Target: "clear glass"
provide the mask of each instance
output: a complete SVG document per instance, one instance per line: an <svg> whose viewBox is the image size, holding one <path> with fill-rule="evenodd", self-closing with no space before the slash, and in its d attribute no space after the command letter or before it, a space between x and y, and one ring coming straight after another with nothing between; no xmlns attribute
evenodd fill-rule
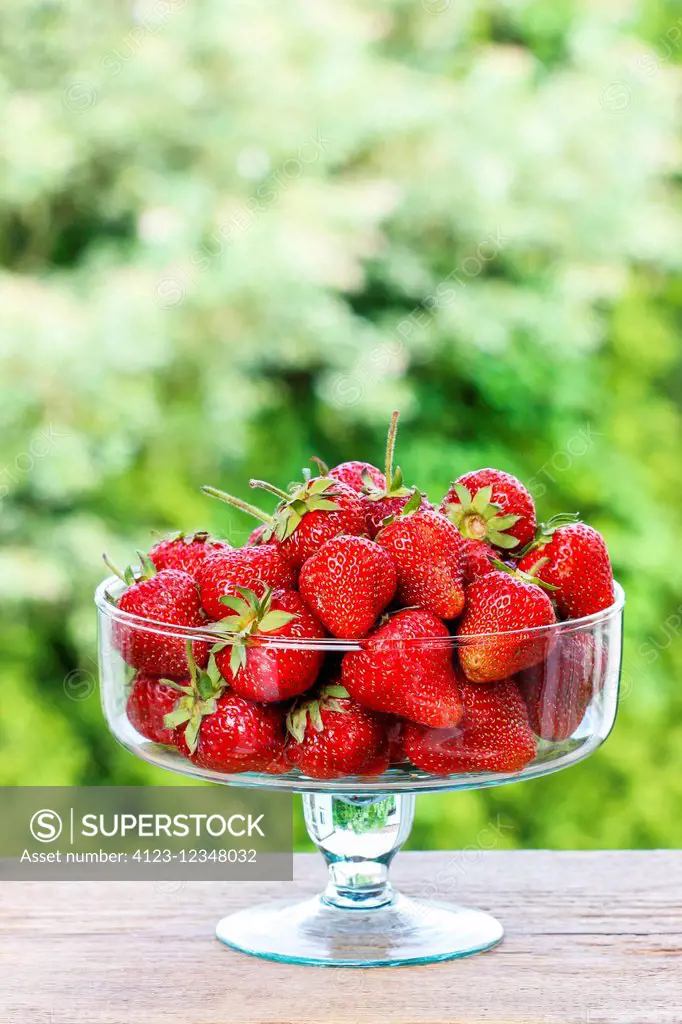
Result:
<svg viewBox="0 0 682 1024"><path fill-rule="evenodd" d="M549 774L581 761L599 747L608 736L616 717L621 660L624 593L618 584L612 607L589 617L516 633L487 634L461 641L454 637L399 642L418 651L437 646L457 660L465 649L499 651L501 643L533 651L532 664L516 676L536 738L536 755L520 770L431 774L402 761L379 775L328 779L309 778L295 768L283 773L247 772L231 775L198 767L173 747L156 744L140 734L128 718L127 705L133 672L122 656L135 643L161 639L181 651L190 639L197 645L216 642L212 628L182 629L140 619L119 610L114 603L123 586L114 576L100 585L95 598L99 612L101 692L106 719L116 739L133 754L159 767L216 783L302 792L307 829L329 866L329 883L322 896L303 902L275 901L234 914L218 923L217 937L227 945L253 955L281 961L334 966L386 966L451 959L488 949L502 939L502 926L488 913L399 895L387 880L390 861L408 837L414 814L414 794L494 786ZM363 651L363 641L318 640L303 642L271 639L267 646L313 648L336 660L346 652ZM431 731L437 743L444 730Z"/></svg>

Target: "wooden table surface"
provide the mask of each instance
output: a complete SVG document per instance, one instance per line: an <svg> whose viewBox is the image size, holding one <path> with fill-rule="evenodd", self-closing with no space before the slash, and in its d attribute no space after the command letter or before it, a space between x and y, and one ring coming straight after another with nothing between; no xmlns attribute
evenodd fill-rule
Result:
<svg viewBox="0 0 682 1024"><path fill-rule="evenodd" d="M392 880L406 892L424 892L424 880L434 879L434 894L495 912L506 928L506 939L497 949L463 960L429 966L386 969L329 969L281 965L249 958L221 946L212 936L216 921L227 912L275 896L312 893L322 886L325 872L320 857L302 854L296 858L296 883L187 883L176 892L172 886L143 883L1 883L0 888L0 1021L4 1024L214 1024L256 1022L433 1022L459 1024L479 1021L588 1024L665 1024L682 1022L682 851L576 853L479 851L468 857L462 853L404 853L396 859Z"/></svg>

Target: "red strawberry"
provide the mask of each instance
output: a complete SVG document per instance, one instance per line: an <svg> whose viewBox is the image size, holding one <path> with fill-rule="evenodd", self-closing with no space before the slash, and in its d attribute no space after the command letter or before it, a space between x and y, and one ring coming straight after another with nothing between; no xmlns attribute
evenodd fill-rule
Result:
<svg viewBox="0 0 682 1024"><path fill-rule="evenodd" d="M329 684L322 688L318 696L294 706L287 716L288 737L286 747L286 756L289 762L307 776L314 778L339 778L351 775L377 775L387 770L389 763L387 738L380 718L351 698L343 685Z"/></svg>
<svg viewBox="0 0 682 1024"><path fill-rule="evenodd" d="M532 632L535 628L550 625L556 621L552 603L541 587L511 570L496 570L475 580L466 590L467 603L457 629L460 662L468 680L479 683L502 680L541 661L551 647L554 637L547 631Z"/></svg>
<svg viewBox="0 0 682 1024"><path fill-rule="evenodd" d="M160 541L149 551L149 557L155 566L157 570L170 569L177 569L195 576L199 567L207 557L218 551L231 550L230 545L225 541L211 539L207 532L201 532L189 535L181 534Z"/></svg>
<svg viewBox="0 0 682 1024"><path fill-rule="evenodd" d="M466 473L454 482L443 500L441 511L449 517L465 538L486 541L495 547L506 550L522 547L534 538L536 526L536 518L533 500L530 494L519 480L510 474L496 469L482 469L477 471Z"/></svg>
<svg viewBox="0 0 682 1024"><path fill-rule="evenodd" d="M162 570L157 573L154 565L146 555L139 552L142 566L137 573L129 567L123 575L105 559L106 564L128 585L118 600L118 609L140 618L177 627L197 628L205 624L197 583L191 575L179 570ZM136 668L158 676L181 677L187 670L185 640L159 629L145 629L142 624L137 625L115 622L113 630L113 641L126 662ZM197 657L205 662L208 655L208 645L197 643Z"/></svg>
<svg viewBox="0 0 682 1024"><path fill-rule="evenodd" d="M189 657L190 676L183 680L184 686L175 709L164 718L165 727L174 729L174 744L180 752L202 768L219 772L232 773L248 771L264 771L279 773L286 769L283 756L284 748L284 716L280 709L247 700L225 689L214 659L210 659L207 672L199 669Z"/></svg>
<svg viewBox="0 0 682 1024"><path fill-rule="evenodd" d="M365 509L361 496L345 484L327 477L308 478L303 484L292 485L289 493L262 481L250 480L251 487L260 487L277 495L281 500L272 517L251 505L213 488L203 487L204 492L261 519L268 527L261 538L267 540L271 535L278 541L281 552L291 566L296 570L326 541L339 534L362 535L366 533Z"/></svg>
<svg viewBox="0 0 682 1024"><path fill-rule="evenodd" d="M366 462L354 461L346 461L332 468L328 474L331 478L344 483L359 493L369 486L381 489L386 488L386 479L384 473L376 467Z"/></svg>
<svg viewBox="0 0 682 1024"><path fill-rule="evenodd" d="M572 735L580 725L594 694L599 690L602 676L602 657L598 655L593 635L585 633L566 633L558 638L557 644L549 653L545 661L519 674L517 680L527 705L531 725L536 734L546 740L563 741Z"/></svg>
<svg viewBox="0 0 682 1024"><path fill-rule="evenodd" d="M166 728L164 724L164 716L172 711L181 696L177 689L158 677L144 672L138 672L133 681L126 708L126 712L128 719L136 730L148 739L159 744L173 745L173 729Z"/></svg>
<svg viewBox="0 0 682 1024"><path fill-rule="evenodd" d="M222 599L226 596L236 597L240 587L248 588L261 596L269 586L288 589L295 584L295 574L283 556L279 545L269 544L260 545L220 552L208 558L198 570L197 576L203 608L212 619L221 619L226 614L226 607Z"/></svg>
<svg viewBox="0 0 682 1024"><path fill-rule="evenodd" d="M396 568L390 555L378 544L364 537L340 535L328 541L304 563L300 573L299 586L301 594L320 620L334 636L353 639L364 636L384 609L395 596L397 583Z"/></svg>
<svg viewBox="0 0 682 1024"><path fill-rule="evenodd" d="M437 727L453 725L459 721L462 711L452 661L452 640L445 625L432 613L423 609L407 609L397 613L362 641L363 651L345 653L342 663L342 681L351 696L367 707L399 715Z"/></svg>
<svg viewBox="0 0 682 1024"><path fill-rule="evenodd" d="M401 468L393 468L393 460L399 415L398 411L393 411L388 433L386 451L384 480L383 484L370 484L368 480L364 489L364 499L369 536L374 538L382 527L385 519L390 516L395 516L400 512L416 490L405 486Z"/></svg>
<svg viewBox="0 0 682 1024"><path fill-rule="evenodd" d="M253 529L246 541L244 546L254 546L267 543L271 543L272 539L265 536L268 530L267 524L263 524Z"/></svg>
<svg viewBox="0 0 682 1024"><path fill-rule="evenodd" d="M251 591L240 588L240 597L226 599L226 604L236 613L220 621L219 629L230 641L215 653L216 662L222 675L235 692L246 698L263 702L281 701L303 693L315 682L324 658L324 651L313 642L324 637L326 632L296 591L267 591L261 600Z"/></svg>
<svg viewBox="0 0 682 1024"><path fill-rule="evenodd" d="M400 514L377 534L376 540L391 556L398 569L398 598L404 605L418 605L445 619L453 619L463 611L465 600L462 572L462 538L458 531L441 513L420 507L421 496L417 490Z"/></svg>
<svg viewBox="0 0 682 1024"><path fill-rule="evenodd" d="M520 560L518 567L557 588L553 595L561 614L569 618L579 618L608 608L615 600L612 570L606 545L601 534L590 526L579 522L556 526L556 517L545 526L541 526L538 537L531 548Z"/></svg>
<svg viewBox="0 0 682 1024"><path fill-rule="evenodd" d="M483 541L462 538L462 566L464 582L468 584L478 577L493 571L492 557L497 557L493 549Z"/></svg>
<svg viewBox="0 0 682 1024"><path fill-rule="evenodd" d="M203 719L199 732L197 746L191 759L202 768L220 772L233 773L248 771L266 771L274 769L276 774L281 771L280 761L284 746L283 714L278 708L253 702L228 691L218 698L215 711Z"/></svg>
<svg viewBox="0 0 682 1024"><path fill-rule="evenodd" d="M464 714L460 726L444 729L435 729L409 722L405 723L403 743L406 754L414 765L431 774L444 775L462 772L518 772L533 759L536 753L535 740L529 724L525 704L517 686L511 679L483 686L460 681L460 690L464 706Z"/></svg>

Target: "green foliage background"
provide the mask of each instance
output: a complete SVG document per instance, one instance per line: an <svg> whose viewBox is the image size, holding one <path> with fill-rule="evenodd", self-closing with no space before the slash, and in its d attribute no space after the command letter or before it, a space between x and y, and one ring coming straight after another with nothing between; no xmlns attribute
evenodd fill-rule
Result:
<svg viewBox="0 0 682 1024"><path fill-rule="evenodd" d="M412 845L451 847L472 843L490 820L512 825L499 845L571 847L681 846L682 758L680 504L682 257L679 197L680 5L602 0L422 0L356 0L89 2L3 0L0 16L0 650L0 784L168 781L118 748L106 732L96 696L85 699L96 673L92 591L101 575L101 551L122 562L156 529L209 527L237 542L251 526L198 494L205 481L245 495L248 475L293 480L309 457L380 459L388 414L401 407L400 463L435 498L463 470L493 463L530 481L543 516L576 508L605 534L628 599L623 701L613 737L592 759L567 773L501 790L422 798Z"/></svg>

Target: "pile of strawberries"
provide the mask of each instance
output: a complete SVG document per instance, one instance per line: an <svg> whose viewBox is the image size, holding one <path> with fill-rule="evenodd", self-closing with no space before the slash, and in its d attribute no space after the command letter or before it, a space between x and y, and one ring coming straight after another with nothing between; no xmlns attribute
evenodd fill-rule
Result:
<svg viewBox="0 0 682 1024"><path fill-rule="evenodd" d="M129 720L146 739L175 747L198 766L226 773L253 771L281 773L295 768L308 777L372 776L399 764L432 773L519 771L536 756L536 738L563 741L577 729L591 699L603 655L590 632L546 629L559 620L580 618L609 607L614 601L613 576L602 535L570 514L538 525L532 498L518 478L491 468L460 475L436 508L392 466L398 417L394 412L389 430L385 471L363 462L347 462L330 469L315 458L316 471L285 491L258 480L250 484L275 494L278 504L271 514L207 486L205 492L261 520L241 549L203 533L162 540L121 576L126 586L116 603L121 610L162 625L148 629L117 617L112 641L135 672L126 706ZM198 628L202 633L189 642L171 628Z"/></svg>

